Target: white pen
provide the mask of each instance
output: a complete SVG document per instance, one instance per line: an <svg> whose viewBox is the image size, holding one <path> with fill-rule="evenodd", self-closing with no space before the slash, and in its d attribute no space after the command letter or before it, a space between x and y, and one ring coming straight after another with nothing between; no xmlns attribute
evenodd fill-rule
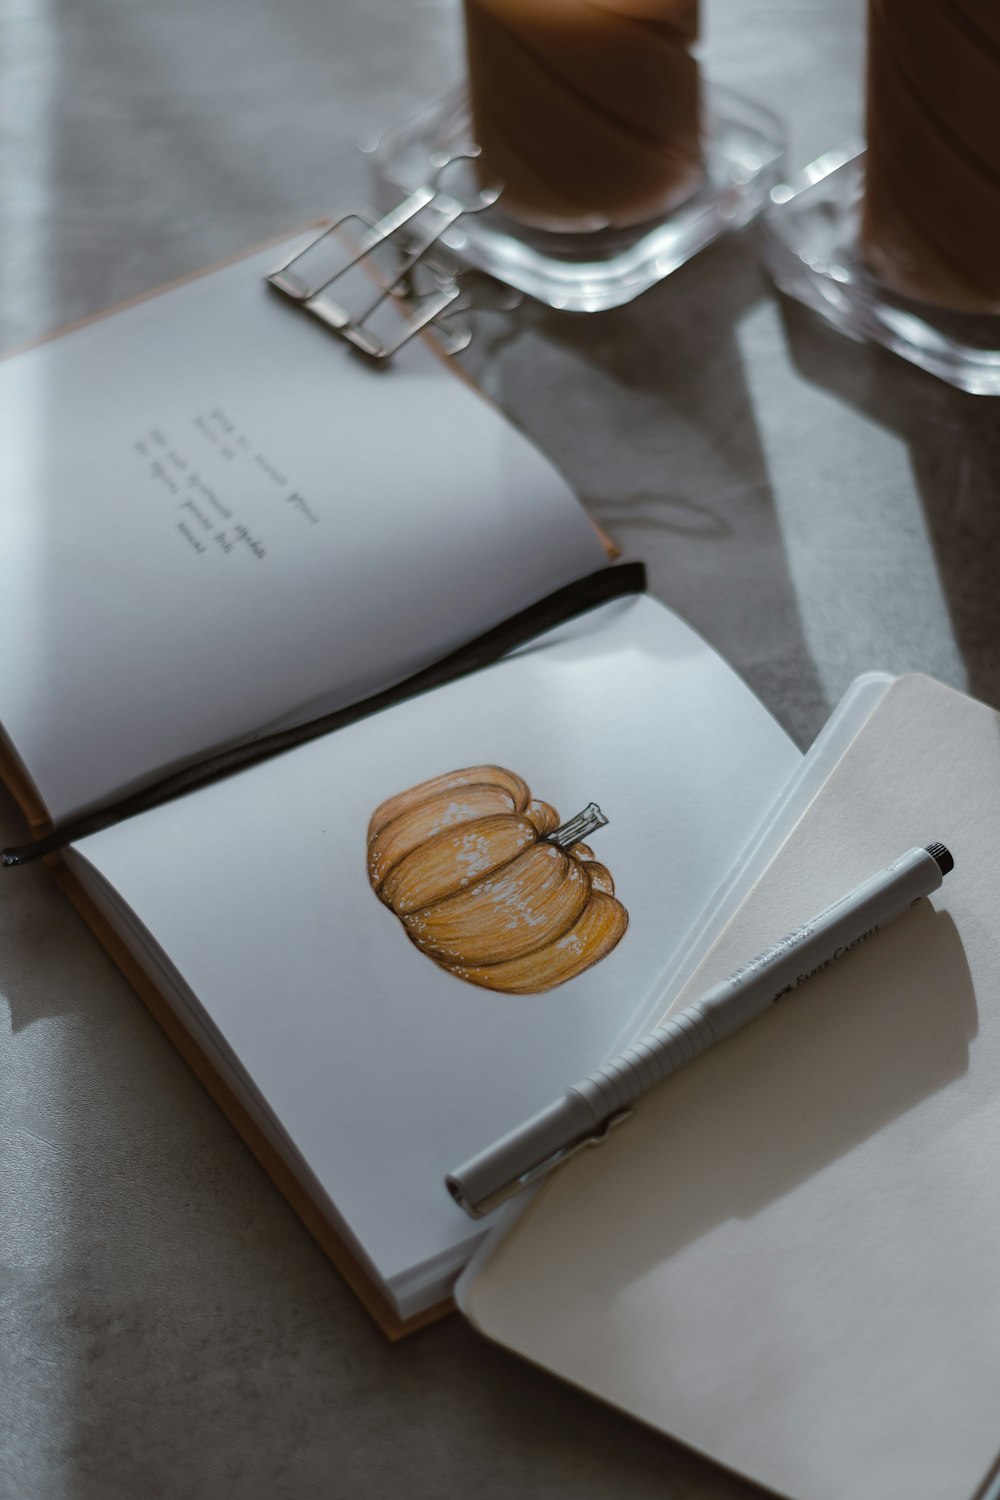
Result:
<svg viewBox="0 0 1000 1500"><path fill-rule="evenodd" d="M604 1139L609 1129L631 1114L630 1105L641 1095L716 1042L733 1033L791 991L863 943L919 899L938 889L955 862L945 845L937 842L925 848L914 848L730 975L725 981L567 1091L558 1101L456 1169L444 1179L456 1203L477 1219L584 1147Z"/></svg>

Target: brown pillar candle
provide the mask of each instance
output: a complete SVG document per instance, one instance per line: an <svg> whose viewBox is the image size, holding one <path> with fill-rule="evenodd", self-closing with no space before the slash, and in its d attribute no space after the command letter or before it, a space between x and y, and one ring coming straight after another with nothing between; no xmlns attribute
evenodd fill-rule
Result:
<svg viewBox="0 0 1000 1500"><path fill-rule="evenodd" d="M869 0L868 145L861 241L865 260L885 284L913 298L964 311L1000 312L1000 0Z"/></svg>
<svg viewBox="0 0 1000 1500"><path fill-rule="evenodd" d="M692 193L702 176L699 69L691 50L698 32L698 0L465 0L469 79L474 135L483 152L484 171L504 182L501 212L530 225L553 230L586 230L631 225L662 215Z"/></svg>

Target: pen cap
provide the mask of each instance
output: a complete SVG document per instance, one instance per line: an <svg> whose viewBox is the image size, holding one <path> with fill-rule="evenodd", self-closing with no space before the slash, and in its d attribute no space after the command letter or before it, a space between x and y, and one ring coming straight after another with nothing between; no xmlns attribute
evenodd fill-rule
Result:
<svg viewBox="0 0 1000 1500"><path fill-rule="evenodd" d="M504 1137L460 1166L445 1179L449 1193L465 1211L478 1218L539 1167L594 1131L599 1123L584 1100L572 1091L568 1091L562 1098Z"/></svg>

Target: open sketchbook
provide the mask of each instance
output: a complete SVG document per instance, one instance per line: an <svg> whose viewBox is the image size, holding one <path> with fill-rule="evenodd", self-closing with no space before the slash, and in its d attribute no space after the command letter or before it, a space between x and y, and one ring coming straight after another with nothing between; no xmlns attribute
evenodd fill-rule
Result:
<svg viewBox="0 0 1000 1500"><path fill-rule="evenodd" d="M661 605L641 597L607 606L506 661L96 834L66 852L69 867L298 1179L403 1319L441 1300L483 1231L455 1206L442 1185L447 1166L538 1108L563 1081L603 1059L709 901L800 760L799 753L727 666ZM403 810L382 826L409 846L401 860L386 849L386 882L405 878L418 895L390 906L373 888L372 873L385 841L365 845L376 814L392 798ZM530 821L553 828L597 801L609 822L588 833L582 859L532 835ZM623 927L609 946L599 918L611 907Z"/></svg>
<svg viewBox="0 0 1000 1500"><path fill-rule="evenodd" d="M678 962L802 757L734 673L670 611L642 597L595 609L504 661L96 833L68 851L59 872L67 890L275 1178L388 1329L439 1304L482 1233L452 1203L441 1182L449 1166L541 1105L566 1078L597 1065L649 1002L664 968ZM282 246L250 257L0 363L0 443L9 472L0 526L0 714L9 779L37 827L64 822L206 756L387 687L605 560L595 532L559 476L457 373L416 343L387 372L364 365L262 283Z"/></svg>
<svg viewBox="0 0 1000 1500"><path fill-rule="evenodd" d="M894 682L670 1008L687 1004L763 946L917 843L945 840L956 861L944 887L871 941L654 1091L605 1146L575 1158L535 1198L504 1239L486 1245L460 1285L460 1306L482 1332L792 1500L991 1500L1000 1488L997 1371L1000 1367L1000 1001L997 889L1000 884L1000 714L925 677Z"/></svg>

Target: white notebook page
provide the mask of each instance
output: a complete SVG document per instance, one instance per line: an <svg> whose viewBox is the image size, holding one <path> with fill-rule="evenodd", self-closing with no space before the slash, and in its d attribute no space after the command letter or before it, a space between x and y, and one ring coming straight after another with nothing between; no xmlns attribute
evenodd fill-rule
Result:
<svg viewBox="0 0 1000 1500"><path fill-rule="evenodd" d="M0 363L0 722L56 821L222 744L362 697L426 664L558 586L601 566L607 559L591 525L555 469L460 375L418 340L386 370L366 363L262 281L287 247L276 246Z"/></svg>
<svg viewBox="0 0 1000 1500"><path fill-rule="evenodd" d="M405 1314L439 1296L481 1232L450 1200L442 1181L447 1170L544 1103L573 1076L596 1065L710 897L798 763L801 755L740 680L700 639L663 607L644 597L605 607L543 646L83 841L77 851L125 902L197 999L200 1023L212 1029L259 1094ZM629 913L629 929L613 952L579 976L543 994L512 995L480 989L442 970L408 940L398 919L372 894L364 868L369 815L382 799L450 769L485 763L507 766L566 819L594 799L611 821L588 840ZM443 1279L429 1296L412 1287L443 1256Z"/></svg>

